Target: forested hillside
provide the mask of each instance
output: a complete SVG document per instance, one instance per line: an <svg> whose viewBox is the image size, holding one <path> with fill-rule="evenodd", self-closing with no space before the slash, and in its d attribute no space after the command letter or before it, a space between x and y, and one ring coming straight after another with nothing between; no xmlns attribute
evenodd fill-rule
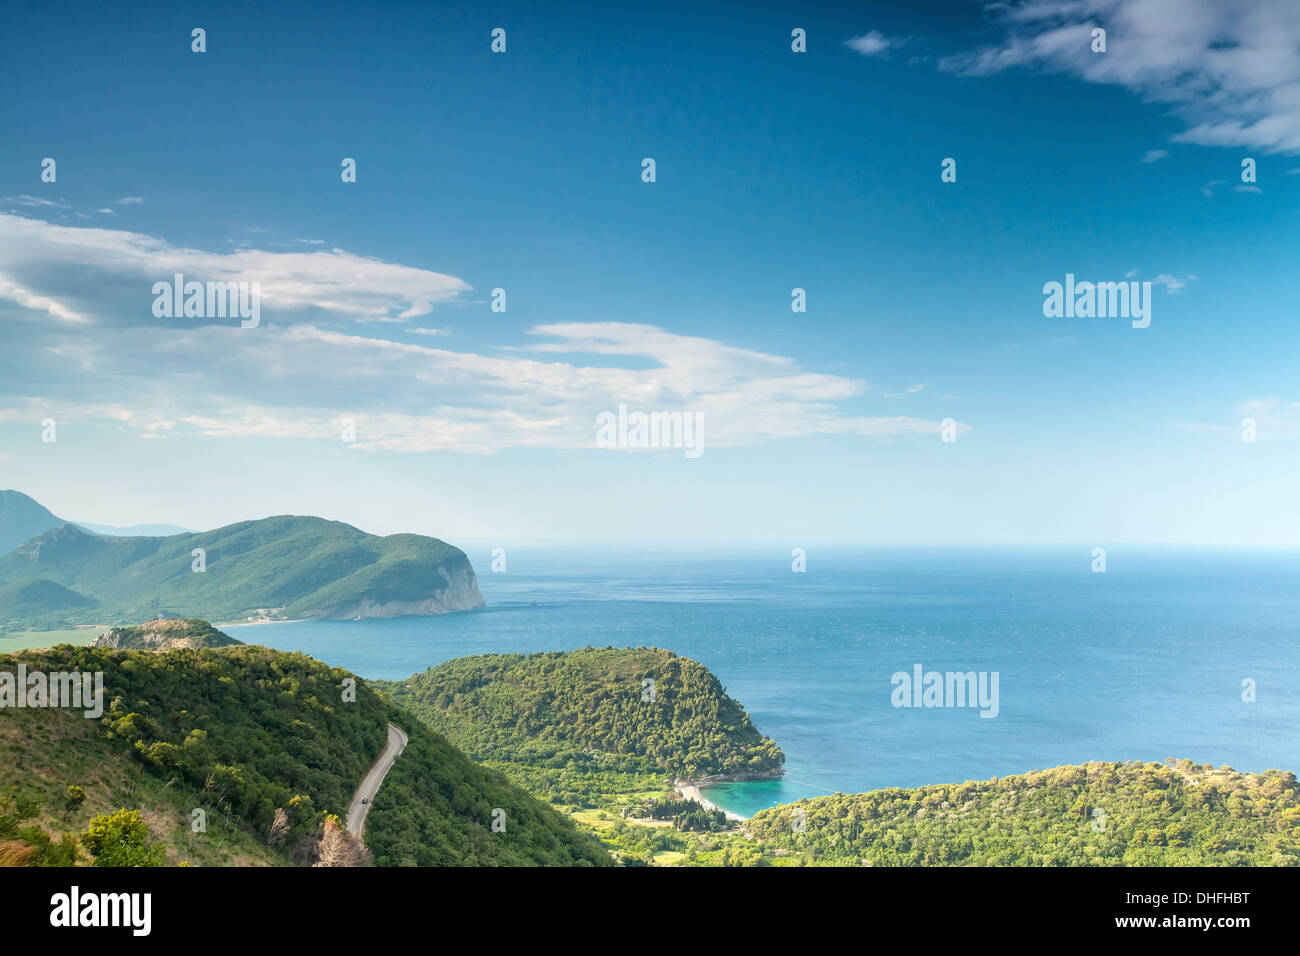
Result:
<svg viewBox="0 0 1300 956"><path fill-rule="evenodd" d="M400 712L353 675L300 654L249 646L155 652L61 645L50 650L0 656L0 672L57 672L104 673L103 716L88 720L80 710L0 707L0 774L8 806L0 806L0 840L29 862L59 862L61 855L28 852L46 833L58 847L67 836L78 840L77 860L89 862L88 829L95 816L118 810L140 811L150 840L163 848L167 862L315 863L329 819L344 817L353 791L383 747L389 719L404 726L412 740L381 790L366 831L377 863L474 864L608 863L608 857L591 838L578 834L570 822L489 770L477 766L410 716ZM493 809L505 810L506 828L492 831ZM195 810L200 810L207 829L194 830Z"/></svg>
<svg viewBox="0 0 1300 956"><path fill-rule="evenodd" d="M585 648L580 650L519 655L478 655L449 661L404 681L376 684L475 759L545 768L668 774L692 778L711 776L761 777L778 775L785 757L773 741L761 735L738 702L726 695L719 680L700 663L659 648Z"/></svg>
<svg viewBox="0 0 1300 956"><path fill-rule="evenodd" d="M1300 793L1294 773L1272 770L1262 774L1246 774L1183 761L1166 763L1089 763L988 780L816 798L760 811L746 826L766 855L789 854L781 862L811 862L850 865L1202 866L1211 865L1300 865Z"/></svg>
<svg viewBox="0 0 1300 956"><path fill-rule="evenodd" d="M109 537L92 534L70 523L39 534L0 557L0 627L46 629L165 616L231 621L253 618L342 618L441 613L480 607L483 603L469 559L462 551L438 539L412 534L373 536L344 523L299 516L277 516L206 531L160 537Z"/></svg>

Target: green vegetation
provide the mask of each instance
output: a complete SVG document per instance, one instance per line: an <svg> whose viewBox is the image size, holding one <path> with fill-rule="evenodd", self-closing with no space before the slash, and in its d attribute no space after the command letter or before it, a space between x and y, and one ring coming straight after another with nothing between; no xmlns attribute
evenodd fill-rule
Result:
<svg viewBox="0 0 1300 956"><path fill-rule="evenodd" d="M523 765L545 771L552 784L549 798L565 799L566 772L667 775L697 778L708 776L758 777L779 775L784 756L774 742L757 731L739 703L727 696L718 679L701 664L659 648L615 649L590 648L525 655L482 655L452 660L402 682L385 682L375 685L389 692L396 703L412 711L475 759Z"/></svg>
<svg viewBox="0 0 1300 956"><path fill-rule="evenodd" d="M444 739L420 726L405 714L410 740L401 757L397 760L377 795L367 820L366 837L377 865L416 866L554 865L559 866L610 865L611 859L598 843L544 803L509 783L499 774L466 759ZM404 716L395 709L394 717Z"/></svg>
<svg viewBox="0 0 1300 956"><path fill-rule="evenodd" d="M101 815L92 819L81 837L81 844L94 856L94 865L100 867L157 867L165 864L165 847L150 840L147 826L139 811L120 810L114 813Z"/></svg>
<svg viewBox="0 0 1300 956"><path fill-rule="evenodd" d="M785 755L755 728L739 703L727 696L718 679L697 662L658 648L589 649L528 655L482 655L450 661L402 682L376 682L375 686L473 758L500 772L515 784L571 814L583 829L600 837L625 864L677 861L698 847L693 834L674 833L672 820L679 817L682 830L707 831L727 824L699 805L680 803L673 790L673 777L755 778L778 775ZM657 826L636 821L650 804L673 805L682 804Z"/></svg>
<svg viewBox="0 0 1300 956"><path fill-rule="evenodd" d="M0 866L69 866L74 864L77 856L76 839L67 834L58 842L38 824L28 823L40 812L40 802L29 797L17 795L12 785L0 800Z"/></svg>
<svg viewBox="0 0 1300 956"><path fill-rule="evenodd" d="M105 712L99 721L74 716L94 728L98 747L132 755L147 771L195 794L191 807L204 809L209 818L224 817L252 834L268 833L278 808L296 807L300 833L311 831L321 812L345 812L353 790L386 741L387 704L360 686L354 703L343 703L341 687L350 674L298 653L284 653L252 645L220 649L178 649L159 653L63 645L45 652L26 652L0 661L0 669L12 671L19 659L31 670L104 673ZM0 721L36 717L37 724L26 729L37 734L60 710L0 710ZM63 784L85 785L79 780L66 780Z"/></svg>
<svg viewBox="0 0 1300 956"><path fill-rule="evenodd" d="M79 863L92 862L88 851L78 850L79 838L94 817L127 808L139 809L154 840L165 845L169 865L187 861L195 865L282 865L287 857L267 846L266 834L253 833L223 811L212 812L212 798L147 765L135 750L105 736L100 721L85 718L79 710L4 709L0 711L0 778L27 810L27 826L38 827L57 843L64 839L72 844L72 859ZM192 830L192 813L198 807L208 813L206 833ZM0 661L0 670L10 670L12 665ZM39 857L27 864L41 865ZM0 844L5 840L0 826Z"/></svg>
<svg viewBox="0 0 1300 956"><path fill-rule="evenodd" d="M18 582L0 586L0 616L11 622L72 621L94 618L98 602L45 578Z"/></svg>
<svg viewBox="0 0 1300 956"><path fill-rule="evenodd" d="M703 831L708 832L728 829L730 825L725 813L719 810L709 809L697 801L675 798L645 800L640 810L634 811L636 815L647 819L670 821L676 829L686 831Z"/></svg>
<svg viewBox="0 0 1300 956"><path fill-rule="evenodd" d="M983 781L822 797L760 811L746 826L770 862L790 864L1100 866L1300 865L1300 793L1294 773L1273 770L1256 775L1171 760L1166 763L1090 763ZM794 832L798 810L806 816L806 832Z"/></svg>
<svg viewBox="0 0 1300 956"><path fill-rule="evenodd" d="M225 637L205 622L174 620L121 629L118 638L163 650L63 646L0 658L0 670L103 672L106 709L99 721L71 709L0 708L0 865L392 865L709 865L713 866L906 865L1143 866L1300 865L1300 786L1291 772L1247 774L1190 763L1093 763L983 781L815 798L762 811L737 830L720 813L673 793L673 776L763 776L778 772L784 757L702 665L654 648L474 657L449 662L405 681L373 686L306 656L254 646L177 647L173 639L218 642ZM342 825L351 795L385 744L389 721L403 727L410 740L379 791L367 820L366 851Z"/></svg>
<svg viewBox="0 0 1300 956"><path fill-rule="evenodd" d="M384 783L366 826L376 863L607 864L610 859L594 840L577 832L571 822L489 770L478 766L346 672L302 655L253 646L145 651L63 646L0 658L0 670L13 671L20 659L29 670L103 672L106 709L101 720L86 719L81 712L58 708L0 709L0 779L13 788L12 809L0 813L0 857L35 864L54 859L113 856L121 840L145 854L137 859L175 863L307 864L323 858L328 816L343 817L356 787L385 744L389 719L406 728L411 741ZM506 832L492 831L492 810L505 809ZM111 816L139 811L139 819Z"/></svg>
<svg viewBox="0 0 1300 956"><path fill-rule="evenodd" d="M69 644L77 646L87 646L108 628L102 625L58 630L13 630L0 632L0 655L21 650L50 648L59 644Z"/></svg>
<svg viewBox="0 0 1300 956"><path fill-rule="evenodd" d="M461 610L483 605L471 565L463 552L437 539L410 534L375 537L345 524L311 517L280 516L235 524L212 531L163 537L102 537L67 523L34 537L0 557L0 623L9 630L50 629L105 620L137 620L154 616L236 620L259 618L350 617ZM204 550L205 570L200 574L193 569L193 550Z"/></svg>

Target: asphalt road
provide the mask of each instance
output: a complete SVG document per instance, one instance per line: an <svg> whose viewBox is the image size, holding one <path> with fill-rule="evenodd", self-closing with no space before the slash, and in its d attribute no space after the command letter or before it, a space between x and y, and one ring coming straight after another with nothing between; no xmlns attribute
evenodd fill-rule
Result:
<svg viewBox="0 0 1300 956"><path fill-rule="evenodd" d="M407 744L408 736L398 727L389 722L387 743L379 758L366 774L356 791L349 806L347 817L347 828L349 832L360 835L363 831L367 813L386 775ZM362 799L371 801L363 805Z"/></svg>

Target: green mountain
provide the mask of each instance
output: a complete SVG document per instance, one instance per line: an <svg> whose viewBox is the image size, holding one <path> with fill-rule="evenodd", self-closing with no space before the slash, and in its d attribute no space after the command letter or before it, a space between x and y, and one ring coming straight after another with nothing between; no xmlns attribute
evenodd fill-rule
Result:
<svg viewBox="0 0 1300 956"><path fill-rule="evenodd" d="M6 553L26 541L65 523L27 495L11 490L2 490L0 494L0 554Z"/></svg>
<svg viewBox="0 0 1300 956"><path fill-rule="evenodd" d="M0 656L0 672L64 672L103 673L103 716L88 720L81 710L45 707L17 709L0 703L0 862L85 863L108 845L101 834L128 830L115 812L126 809L139 840L139 859L152 859L156 851L172 864L309 865L332 855L354 791L385 745L389 720L406 730L410 741L381 786L366 824L366 842L376 865L607 865L611 859L594 839L577 832L571 822L491 771L473 763L413 717L400 711L351 674L302 655L249 645L156 652L61 645L50 650Z"/></svg>
<svg viewBox="0 0 1300 956"><path fill-rule="evenodd" d="M38 578L0 586L0 619L16 621L33 621L52 616L56 618L65 615L75 619L85 613L93 617L89 612L98 606L98 602L45 578Z"/></svg>
<svg viewBox="0 0 1300 956"><path fill-rule="evenodd" d="M1112 866L1300 865L1300 788L1293 773L1274 770L1251 775L1184 760L1165 763L1087 763L983 781L820 797L762 810L746 824L755 843L749 852L785 864Z"/></svg>
<svg viewBox="0 0 1300 956"><path fill-rule="evenodd" d="M63 524L22 543L0 559L0 624L45 628L164 615L220 620L379 617L440 613L483 606L472 567L465 553L437 539L411 534L376 537L345 524L312 517L280 516L235 524L210 531L159 537L108 537L91 534L72 524ZM14 586L39 584L39 588L23 590Z"/></svg>
<svg viewBox="0 0 1300 956"><path fill-rule="evenodd" d="M761 735L743 709L702 664L659 648L587 648L581 650L520 655L484 655L452 660L401 682L372 682L374 686L470 756L570 816L582 830L595 836L624 865L673 864L721 839L745 840L714 834L731 826L723 814L677 794L680 779L760 779L780 776L784 755L772 740Z"/></svg>
<svg viewBox="0 0 1300 956"><path fill-rule="evenodd" d="M659 648L588 649L520 655L480 655L449 661L402 682L375 682L401 706L409 709L475 759L539 770L554 769L552 784L564 773L603 772L708 778L752 779L779 776L785 757L773 741L758 732L739 703L727 695L717 678L700 663ZM552 787L540 779L536 784L544 792Z"/></svg>

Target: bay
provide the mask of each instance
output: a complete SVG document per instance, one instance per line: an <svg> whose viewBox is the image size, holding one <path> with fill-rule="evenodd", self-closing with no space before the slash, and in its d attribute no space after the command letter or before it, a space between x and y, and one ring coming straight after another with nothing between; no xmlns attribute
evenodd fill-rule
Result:
<svg viewBox="0 0 1300 956"><path fill-rule="evenodd" d="M593 646L659 646L705 663L787 755L786 775L778 781L729 784L708 788L711 801L746 816L765 806L819 794L981 779L1094 760L1162 760L1171 756L1253 772L1300 767L1300 553L1108 548L1106 573L1092 573L1090 548L987 549L957 548L808 549L806 573L793 573L789 548L678 549L566 547L510 547L507 574L491 574L488 548L470 551L488 608L443 616L353 621L284 622L223 628L242 640L306 653L369 678L400 679L452 658L481 653L525 653ZM975 707L894 707L892 676L919 664L926 670L999 673L998 716L984 719ZM1255 702L1242 700L1246 680L1254 681Z"/></svg>

